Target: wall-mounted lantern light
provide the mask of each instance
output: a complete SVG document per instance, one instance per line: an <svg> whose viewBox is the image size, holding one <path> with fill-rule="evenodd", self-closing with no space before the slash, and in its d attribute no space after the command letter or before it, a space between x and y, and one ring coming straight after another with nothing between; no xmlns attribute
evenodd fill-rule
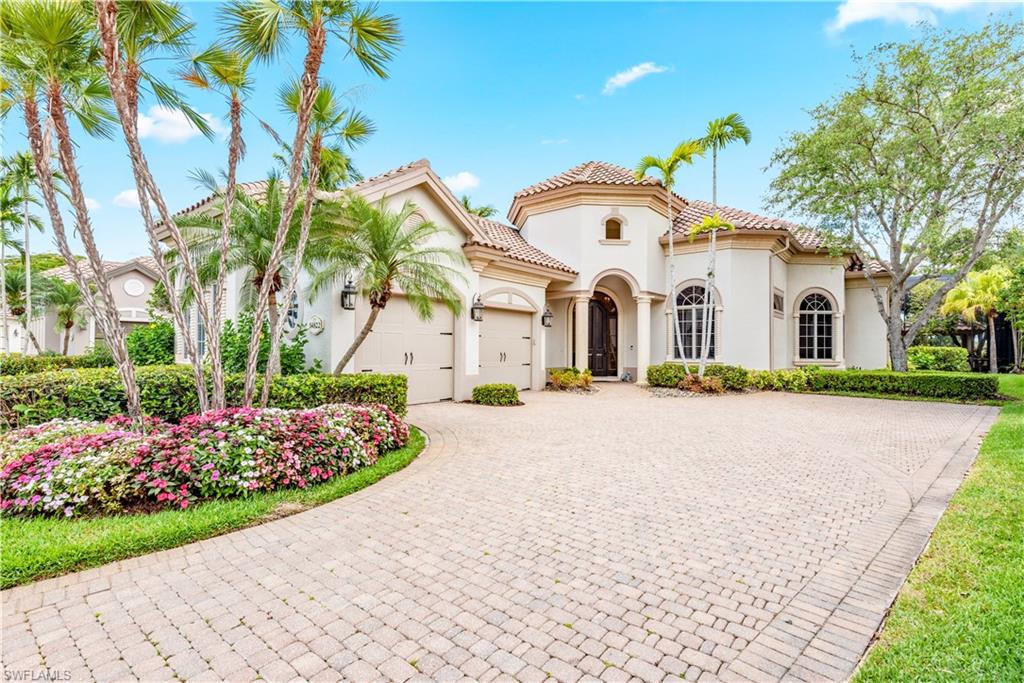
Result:
<svg viewBox="0 0 1024 683"><path fill-rule="evenodd" d="M482 321L483 315L484 305L480 299L479 295L477 295L470 309L471 319L476 322Z"/></svg>
<svg viewBox="0 0 1024 683"><path fill-rule="evenodd" d="M550 307L546 306L544 311L541 317L542 326L549 329L552 325L553 319L553 314Z"/></svg>
<svg viewBox="0 0 1024 683"><path fill-rule="evenodd" d="M357 292L353 281L351 277L348 277L341 294L341 304L344 310L348 310L350 311L355 309L356 297Z"/></svg>

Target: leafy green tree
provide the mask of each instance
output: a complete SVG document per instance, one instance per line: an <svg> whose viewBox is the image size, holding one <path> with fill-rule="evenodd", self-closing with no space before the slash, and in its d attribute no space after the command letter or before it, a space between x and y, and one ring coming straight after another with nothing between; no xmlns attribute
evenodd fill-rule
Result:
<svg viewBox="0 0 1024 683"><path fill-rule="evenodd" d="M970 272L965 279L948 292L940 309L940 313L957 313L969 322L982 318L986 321L988 330L989 373L998 373L995 321L998 315L1000 300L1010 277L1010 271L1003 266L995 266L987 270Z"/></svg>
<svg viewBox="0 0 1024 683"><path fill-rule="evenodd" d="M174 360L175 333L173 324L168 320L159 319L148 324L138 326L131 330L126 338L129 355L134 363L139 366L173 364Z"/></svg>
<svg viewBox="0 0 1024 683"><path fill-rule="evenodd" d="M689 374L689 367L683 348L679 318L675 310L675 282L674 234L672 213L673 189L675 182L675 173L684 164L691 165L695 156L703 156L705 149L699 140L689 140L681 143L665 158L649 155L642 157L635 168L635 177L639 181L651 170L659 172L666 195L666 207L667 211L669 264L666 275L666 309L673 323L673 336L687 375Z"/></svg>
<svg viewBox="0 0 1024 683"><path fill-rule="evenodd" d="M778 174L771 184L771 202L832 229L833 247L853 248L864 262L875 261L886 267L892 280L885 284L866 269L878 312L886 324L890 357L894 370L907 370L907 350L948 293L974 268L1003 220L1021 207L1024 190L1024 23L994 23L974 33L954 33L925 28L920 39L904 44L883 44L869 53L849 89L811 111L811 130L791 135L772 158ZM903 320L902 304L908 292L921 282L947 275L916 316Z"/></svg>
<svg viewBox="0 0 1024 683"><path fill-rule="evenodd" d="M341 283L355 270L358 288L368 300L371 310L366 322L333 371L339 375L371 331L380 312L384 310L397 286L409 300L415 313L423 320L429 320L433 314L433 301L439 301L457 316L462 309L462 299L454 283L465 280L456 267L466 262L461 251L431 243L449 230L431 221L409 222L418 207L407 200L398 211L389 210L383 197L379 203L370 203L360 196L352 195L347 204L337 238L325 240L324 248L318 255L318 268L314 274L310 289L311 299L328 288Z"/></svg>
<svg viewBox="0 0 1024 683"><path fill-rule="evenodd" d="M707 362L711 340L711 333L715 304L714 300L716 260L716 237L719 229L735 229L732 225L721 218L718 213L717 194L717 160L719 151L732 143L740 141L749 145L752 135L739 113L732 113L725 117L712 120L708 123L706 133L700 142L705 149L710 149L712 154L712 194L713 214L711 218L694 227L697 231L710 233L708 250L709 258L705 284L705 292L700 363L698 373L703 378Z"/></svg>

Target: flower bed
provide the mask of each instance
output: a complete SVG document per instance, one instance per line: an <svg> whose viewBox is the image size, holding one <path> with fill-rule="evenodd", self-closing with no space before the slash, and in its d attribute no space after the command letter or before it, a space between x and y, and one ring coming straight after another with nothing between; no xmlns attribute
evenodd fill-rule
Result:
<svg viewBox="0 0 1024 683"><path fill-rule="evenodd" d="M311 410L253 409L228 409L185 417L177 426L152 420L142 433L128 431L123 417L102 423L77 420L57 420L0 435L0 512L7 515L80 515L175 506L183 509L196 501L243 496L258 491L305 487L372 465L382 453L401 447L408 438L408 426L386 406L334 404Z"/></svg>

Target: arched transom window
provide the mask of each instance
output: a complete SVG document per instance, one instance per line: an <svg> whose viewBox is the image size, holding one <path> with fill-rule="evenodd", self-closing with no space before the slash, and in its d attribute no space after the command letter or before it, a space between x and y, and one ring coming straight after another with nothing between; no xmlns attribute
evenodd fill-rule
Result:
<svg viewBox="0 0 1024 683"><path fill-rule="evenodd" d="M829 298L822 293L811 293L804 297L799 304L798 337L798 344L799 358L805 360L831 360L833 356L833 307Z"/></svg>
<svg viewBox="0 0 1024 683"><path fill-rule="evenodd" d="M682 350L686 360L699 360L703 341L704 319L705 291L704 287L699 285L686 286L676 296L676 313L680 326L680 334L682 342ZM715 359L716 335L715 310L711 310L709 314L710 337L708 359ZM679 359L684 357L675 338L675 330L670 330L673 339L674 357Z"/></svg>

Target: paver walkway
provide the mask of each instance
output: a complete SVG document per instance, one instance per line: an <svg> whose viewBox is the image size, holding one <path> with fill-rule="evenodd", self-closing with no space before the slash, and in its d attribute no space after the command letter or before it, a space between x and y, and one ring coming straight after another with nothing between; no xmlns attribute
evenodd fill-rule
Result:
<svg viewBox="0 0 1024 683"><path fill-rule="evenodd" d="M74 681L90 679L377 680L436 679L605 680L838 680L849 676L967 467L996 411L985 407L778 394L696 398L655 398L638 388L615 384L591 396L528 392L523 408L441 404L414 407L409 418L431 434L430 449L408 469L358 494L302 514L192 545L4 592L3 600L3 664L6 671L49 669Z"/></svg>

